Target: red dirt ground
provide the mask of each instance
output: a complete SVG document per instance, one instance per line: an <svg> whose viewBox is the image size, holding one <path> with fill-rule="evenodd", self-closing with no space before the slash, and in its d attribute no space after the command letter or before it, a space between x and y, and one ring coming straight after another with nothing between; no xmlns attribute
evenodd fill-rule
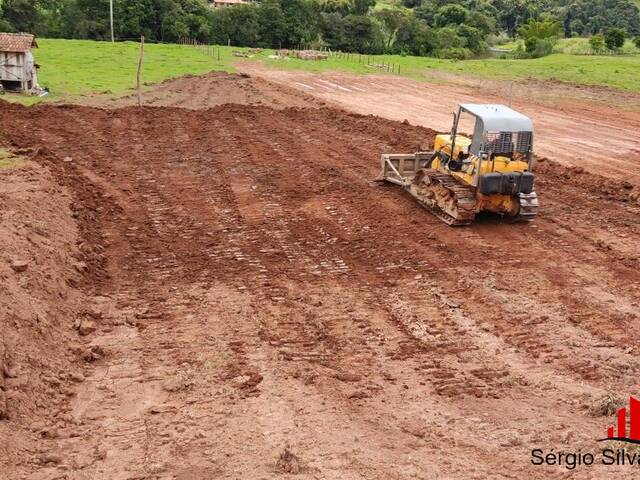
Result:
<svg viewBox="0 0 640 480"><path fill-rule="evenodd" d="M325 102L292 88L243 74L237 75L232 75L222 72L212 72L206 75L198 76L187 76L166 81L148 88L143 92L143 103L148 106L165 106L195 109L208 108L223 104L232 103L250 105L262 105L276 108L314 106L324 106ZM108 99L104 96L89 97L82 102L90 106L119 107L137 105L137 95L134 94L114 99Z"/></svg>
<svg viewBox="0 0 640 480"><path fill-rule="evenodd" d="M17 273L2 267L3 284L14 281L25 295L69 312L61 343L72 333L75 319L93 322L98 330L76 341L89 341L70 358L24 331L52 362L42 366L43 376L81 370L86 378L73 388L52 385L51 397L23 416L34 366L19 352L20 327L7 322L6 355L16 378L6 380L8 420L0 421L0 433L13 431L0 464L9 478L136 479L290 478L315 479L394 479L579 478L636 478L635 468L598 466L576 469L532 467L530 449L595 451L613 415L593 416L589 409L605 394L638 395L640 340L634 333L640 320L639 186L546 161L538 163L539 218L532 224L509 224L488 216L466 229L450 229L418 206L398 188L376 184L379 154L390 151L414 151L433 140L434 130L330 108L271 108L266 106L226 105L200 110L159 107L104 109L75 106L38 106L30 108L1 103L0 139L38 164L40 182L57 182L60 196L29 197L3 191L2 227L13 224L6 205L34 204L19 216L38 212L64 239L30 251L21 236L1 237L12 253L30 252L33 263L61 251L60 270L21 284ZM64 295L82 295L80 307L71 300L43 296L50 283L69 276L75 250L87 267ZM20 326L32 313L22 307L12 313ZM14 176L31 175L20 169L7 174L4 190ZM63 415L48 414L54 404Z"/></svg>
<svg viewBox="0 0 640 480"><path fill-rule="evenodd" d="M505 82L477 81L450 79L440 83L422 82L391 75L352 75L328 72L320 74L301 71L283 71L264 67L256 62L244 62L239 67L243 71L286 87L292 87L316 98L361 114L372 114L400 121L407 120L414 124L445 131L451 130L452 114L458 103L508 103L511 96L513 107L532 118L536 133L535 144L537 153L567 165L579 166L601 175L640 182L640 94L623 93L596 87L579 88L551 82L522 82L511 85Z"/></svg>

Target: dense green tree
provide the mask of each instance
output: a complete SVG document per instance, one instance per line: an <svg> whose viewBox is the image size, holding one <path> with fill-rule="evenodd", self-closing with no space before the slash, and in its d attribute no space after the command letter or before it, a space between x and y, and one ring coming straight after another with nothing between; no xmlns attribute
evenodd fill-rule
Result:
<svg viewBox="0 0 640 480"><path fill-rule="evenodd" d="M338 50L344 47L346 41L344 17L337 12L324 12L321 16L321 35L324 42L327 46L333 50Z"/></svg>
<svg viewBox="0 0 640 480"><path fill-rule="evenodd" d="M345 43L343 46L343 50L358 52L375 54L384 52L384 40L381 32L377 24L369 16L355 15L349 15L344 18Z"/></svg>
<svg viewBox="0 0 640 480"><path fill-rule="evenodd" d="M285 30L283 44L285 46L293 46L303 44L308 44L318 41L320 34L320 24L321 24L319 4L313 0L282 0L282 7L285 18Z"/></svg>
<svg viewBox="0 0 640 480"><path fill-rule="evenodd" d="M435 39L431 28L424 22L412 16L405 16L402 20L399 26L395 43L391 50L394 53L406 53L419 56L432 55L435 48L434 41Z"/></svg>
<svg viewBox="0 0 640 480"><path fill-rule="evenodd" d="M624 45L626 38L626 33L624 29L615 27L611 27L613 28L609 28L605 34L605 44L608 49L614 51L621 49Z"/></svg>
<svg viewBox="0 0 640 480"><path fill-rule="evenodd" d="M518 31L519 35L525 39L534 38L542 39L555 38L559 37L562 30L562 26L559 22L549 19L543 20L530 20L527 24L520 27Z"/></svg>
<svg viewBox="0 0 640 480"><path fill-rule="evenodd" d="M321 8L323 12L332 13L338 13L344 16L349 14L353 12L354 4L352 0L321 0Z"/></svg>
<svg viewBox="0 0 640 480"><path fill-rule="evenodd" d="M354 0L354 4L353 13L357 15L363 15L367 14L370 8L376 5L376 0Z"/></svg>
<svg viewBox="0 0 640 480"><path fill-rule="evenodd" d="M508 35L515 37L517 31L520 26L526 24L530 19L535 18L539 15L539 10L536 4L528 0L494 0L493 4L499 13L498 18L502 28L506 31Z"/></svg>
<svg viewBox="0 0 640 480"><path fill-rule="evenodd" d="M258 8L254 5L239 5L231 8L226 8L218 9L213 12L212 19L211 39L214 43L221 44L226 44L230 41L232 45L254 47L258 46L260 39L258 33L259 28L258 17Z"/></svg>
<svg viewBox="0 0 640 480"><path fill-rule="evenodd" d="M279 48L285 38L286 28L285 16L282 10L280 0L263 0L261 4L257 7L257 16L259 43L261 47L272 48Z"/></svg>
<svg viewBox="0 0 640 480"><path fill-rule="evenodd" d="M410 16L400 10L392 9L384 9L374 14L380 23L381 29L381 33L383 37L385 50L390 51L396 43L399 30L406 22L406 17Z"/></svg>
<svg viewBox="0 0 640 480"><path fill-rule="evenodd" d="M472 52L477 54L483 52L487 48L486 43L484 40L484 36L481 31L476 28L468 26L463 24L458 27L457 32L458 36L459 36L465 40L464 47L468 49Z"/></svg>
<svg viewBox="0 0 640 480"><path fill-rule="evenodd" d="M440 7L434 17L434 24L439 27L444 27L452 25L460 25L465 23L469 15L468 10L462 6L454 3Z"/></svg>
<svg viewBox="0 0 640 480"><path fill-rule="evenodd" d="M40 2L32 0L4 0L2 7L2 19L6 24L10 30L18 32L36 32L40 18Z"/></svg>
<svg viewBox="0 0 640 480"><path fill-rule="evenodd" d="M624 30L632 37L640 36L640 11L635 0L401 0L408 9L387 9L371 11L377 0L264 0L259 3L212 10L208 0L115 0L115 32L118 39L138 38L142 33L150 41L174 42L181 37L194 38L202 42L231 43L238 46L293 47L299 45L326 45L333 49L366 52L381 52L460 57L483 53L490 35L504 33L515 37L518 33L524 41L523 55L532 56L550 52L557 36L590 35L609 32L607 45L616 50L615 33ZM27 31L52 37L110 39L109 0L0 0L0 31Z"/></svg>
<svg viewBox="0 0 640 480"><path fill-rule="evenodd" d="M568 34L589 35L603 32L612 27L623 28L631 35L640 34L640 13L637 3L632 0L563 0L564 8L561 13L570 20L570 26Z"/></svg>

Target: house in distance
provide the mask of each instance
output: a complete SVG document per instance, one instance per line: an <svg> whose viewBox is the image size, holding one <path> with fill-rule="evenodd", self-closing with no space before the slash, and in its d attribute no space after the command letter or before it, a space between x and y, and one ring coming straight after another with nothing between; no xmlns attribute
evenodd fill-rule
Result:
<svg viewBox="0 0 640 480"><path fill-rule="evenodd" d="M233 7L231 6L249 4L253 2L249 0L210 0L209 4L211 8L216 8L214 9L220 8Z"/></svg>
<svg viewBox="0 0 640 480"><path fill-rule="evenodd" d="M32 49L38 46L36 41L34 35L21 33L17 34L11 33L0 33L0 80L4 90L28 93L36 93L40 89L37 79L37 65L34 60Z"/></svg>

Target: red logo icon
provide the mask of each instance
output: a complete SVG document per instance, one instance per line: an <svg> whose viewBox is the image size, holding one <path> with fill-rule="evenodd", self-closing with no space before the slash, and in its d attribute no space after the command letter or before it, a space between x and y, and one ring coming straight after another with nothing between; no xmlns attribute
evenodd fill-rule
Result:
<svg viewBox="0 0 640 480"><path fill-rule="evenodd" d="M629 403L629 428L627 432L627 407L620 408L617 412L617 434L614 430L614 425L610 425L607 430L607 438L601 439L599 441L613 440L631 443L640 444L640 401L630 396Z"/></svg>

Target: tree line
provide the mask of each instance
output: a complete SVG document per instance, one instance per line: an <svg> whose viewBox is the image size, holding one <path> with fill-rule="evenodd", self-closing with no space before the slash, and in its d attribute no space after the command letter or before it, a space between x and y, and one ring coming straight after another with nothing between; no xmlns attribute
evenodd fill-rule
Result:
<svg viewBox="0 0 640 480"><path fill-rule="evenodd" d="M138 38L141 34L151 41L174 42L185 36L203 42L267 48L289 48L301 46L375 54L384 53L457 58L465 58L480 54L500 36L514 38L519 35L525 40L527 54L538 56L549 52L554 38L605 34L612 29L630 36L640 35L640 13L634 0L397 0L401 3L390 7L376 8L376 0L264 0L255 3L212 10L206 0L114 0L115 34L118 39ZM110 38L109 0L0 0L0 31L26 31L48 37L106 40Z"/></svg>

